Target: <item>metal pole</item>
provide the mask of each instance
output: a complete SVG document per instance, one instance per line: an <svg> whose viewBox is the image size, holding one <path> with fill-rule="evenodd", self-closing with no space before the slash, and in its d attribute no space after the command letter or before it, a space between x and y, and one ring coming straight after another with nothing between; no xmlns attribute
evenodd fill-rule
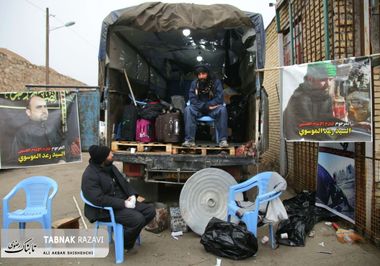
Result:
<svg viewBox="0 0 380 266"><path fill-rule="evenodd" d="M330 60L330 39L328 23L328 0L324 0L323 3L324 22L325 42L325 60Z"/></svg>
<svg viewBox="0 0 380 266"><path fill-rule="evenodd" d="M46 44L45 65L45 69L46 73L45 80L46 85L50 84L49 83L49 8L46 8Z"/></svg>
<svg viewBox="0 0 380 266"><path fill-rule="evenodd" d="M123 72L124 70L124 74L128 85L129 91L130 89L132 99L135 106L137 106L137 105L134 95L132 88L130 84L128 76L126 71L124 68Z"/></svg>
<svg viewBox="0 0 380 266"><path fill-rule="evenodd" d="M288 10L289 18L290 40L291 60L291 64L292 66L295 62L295 54L294 47L293 28L293 20L292 5L292 1L290 1L289 3Z"/></svg>

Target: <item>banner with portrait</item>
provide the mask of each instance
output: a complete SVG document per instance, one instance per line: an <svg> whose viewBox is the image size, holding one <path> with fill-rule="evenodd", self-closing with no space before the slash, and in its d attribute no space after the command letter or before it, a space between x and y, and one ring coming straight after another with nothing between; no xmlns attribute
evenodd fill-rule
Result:
<svg viewBox="0 0 380 266"><path fill-rule="evenodd" d="M0 132L1 136L0 145L0 168L5 169L73 162L81 162L81 147L78 113L77 92L61 91L42 91L4 92L0 93Z"/></svg>
<svg viewBox="0 0 380 266"><path fill-rule="evenodd" d="M371 97L371 69L370 58L366 57L350 58L331 61L323 61L306 64L287 66L282 69L282 85L281 106L284 138L288 141L341 142L367 142L372 141L372 127L371 120L372 114Z"/></svg>
<svg viewBox="0 0 380 266"><path fill-rule="evenodd" d="M355 162L354 158L355 148L355 143L333 143L329 144L325 143L320 145L318 154L317 181L316 204L318 206L324 208L345 219L352 223L355 223Z"/></svg>

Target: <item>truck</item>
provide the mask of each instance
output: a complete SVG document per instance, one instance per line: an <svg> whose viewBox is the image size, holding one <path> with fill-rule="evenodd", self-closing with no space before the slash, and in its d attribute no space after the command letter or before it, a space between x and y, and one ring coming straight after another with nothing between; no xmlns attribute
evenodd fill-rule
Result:
<svg viewBox="0 0 380 266"><path fill-rule="evenodd" d="M237 179L241 179L247 166L257 163L258 157L267 145L265 138L266 128L264 121L266 116L267 95L262 85L265 54L265 32L261 14L243 11L233 6L224 4L202 5L181 3L173 4L154 2L113 11L104 19L102 25L99 52L99 85L101 93L101 118L105 123L104 142L111 147L114 154L114 160L122 162L124 174L133 180L139 180L144 186L155 183L183 184L194 173L205 168L219 168L228 172ZM206 125L199 125L197 136L201 136L198 147L186 149L181 147L181 143L141 143L130 141L115 141L115 129L126 102L133 100L143 100L149 92L153 92L161 99L170 104L173 97L183 97L185 103L191 81L195 78L193 71L199 60L210 65L212 73L223 82L225 102L229 113L229 149L220 149L211 138L207 138L207 132L214 132L214 128L207 131ZM244 145L256 147L257 152L250 153L240 152Z"/></svg>

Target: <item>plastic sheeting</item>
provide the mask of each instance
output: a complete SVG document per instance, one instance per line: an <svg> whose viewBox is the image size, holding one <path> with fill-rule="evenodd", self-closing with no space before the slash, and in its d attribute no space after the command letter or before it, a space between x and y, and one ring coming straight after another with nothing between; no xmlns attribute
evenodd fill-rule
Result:
<svg viewBox="0 0 380 266"><path fill-rule="evenodd" d="M151 78L158 80L160 85L165 83L160 79L165 79L165 66L168 59L189 71L193 65L194 53L201 52L207 52L205 60L219 68L217 72L222 73L223 56L226 50L231 57L230 62L233 63L241 54L242 49L251 52L255 61L253 65L257 68L263 68L265 61L265 31L261 14L242 11L232 6L219 4L213 5L200 5L180 3L176 4L169 4L158 2L152 2L113 11L103 21L100 40L99 55L100 66L105 66L104 62L109 63L110 67L121 70L126 68L131 77L139 80L152 82ZM187 39L180 35L178 30L188 28L195 31L194 37ZM99 74L101 82L104 74L101 68ZM244 44L242 36L248 32L248 37L244 38ZM152 77L152 72L158 73ZM136 53L133 56L130 52ZM142 56L138 58L137 54Z"/></svg>

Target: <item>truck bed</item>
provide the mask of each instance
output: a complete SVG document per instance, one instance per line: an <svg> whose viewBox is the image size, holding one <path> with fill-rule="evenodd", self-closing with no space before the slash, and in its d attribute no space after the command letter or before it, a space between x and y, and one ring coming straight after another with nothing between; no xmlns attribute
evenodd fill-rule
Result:
<svg viewBox="0 0 380 266"><path fill-rule="evenodd" d="M168 174L164 176L170 176L168 173L176 173L177 179L182 179L188 177L189 173L193 173L199 170L210 167L225 168L240 168L247 165L255 163L255 158L250 156L235 156L235 148L241 145L236 143L232 144L227 148L222 148L210 143L202 143L193 148L186 148L176 144L150 143L143 143L123 141L113 141L111 146L114 154L114 160L123 162L125 173L129 176L141 176L145 175L145 180L153 178L162 178L162 175L158 176L160 172ZM137 165L143 168L131 174L131 165Z"/></svg>

